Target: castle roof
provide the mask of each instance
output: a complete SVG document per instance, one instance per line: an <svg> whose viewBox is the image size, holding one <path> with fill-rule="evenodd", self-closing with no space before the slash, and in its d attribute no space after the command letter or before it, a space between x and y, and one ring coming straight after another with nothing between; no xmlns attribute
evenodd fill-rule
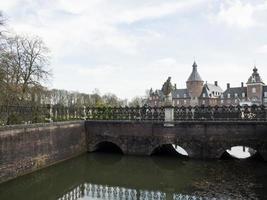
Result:
<svg viewBox="0 0 267 200"><path fill-rule="evenodd" d="M234 88L229 88L223 93L223 97L226 98L227 98L228 94L232 95L231 96L232 99L235 95L236 94L239 96L237 97L242 97L242 93L246 93L244 94L247 95L247 87L232 87Z"/></svg>
<svg viewBox="0 0 267 200"><path fill-rule="evenodd" d="M192 66L193 68L193 70L188 79L187 82L196 81L203 81L197 70L197 65L195 61Z"/></svg>
<svg viewBox="0 0 267 200"><path fill-rule="evenodd" d="M223 92L222 88L220 86L208 83L206 83L203 88L202 95L205 94L207 98L208 97L216 97L220 96Z"/></svg>
<svg viewBox="0 0 267 200"><path fill-rule="evenodd" d="M173 90L172 93L172 97L175 98L185 98L184 96L186 95L186 99L187 98L189 98L189 94L187 89L175 89L177 90Z"/></svg>
<svg viewBox="0 0 267 200"><path fill-rule="evenodd" d="M255 67L254 66L253 72L249 79L248 78L247 84L261 83L264 84L258 72L258 69Z"/></svg>

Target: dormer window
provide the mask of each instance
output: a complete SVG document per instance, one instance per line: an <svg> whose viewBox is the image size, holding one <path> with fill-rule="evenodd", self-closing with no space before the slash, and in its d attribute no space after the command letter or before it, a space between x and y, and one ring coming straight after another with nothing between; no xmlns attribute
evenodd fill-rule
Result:
<svg viewBox="0 0 267 200"><path fill-rule="evenodd" d="M184 94L184 98L188 97L186 96L188 95Z"/></svg>
<svg viewBox="0 0 267 200"><path fill-rule="evenodd" d="M255 87L252 88L252 93L256 94L255 93L257 92Z"/></svg>
<svg viewBox="0 0 267 200"><path fill-rule="evenodd" d="M178 99L180 97L178 93L177 96Z"/></svg>
<svg viewBox="0 0 267 200"><path fill-rule="evenodd" d="M267 92L264 92L264 97L267 98Z"/></svg>
<svg viewBox="0 0 267 200"><path fill-rule="evenodd" d="M229 92L227 95L228 98L231 98L231 94Z"/></svg>
<svg viewBox="0 0 267 200"><path fill-rule="evenodd" d="M245 93L243 91L242 96L244 99L245 97Z"/></svg>
<svg viewBox="0 0 267 200"><path fill-rule="evenodd" d="M235 92L235 98L239 97L238 96L237 92L236 94Z"/></svg>
<svg viewBox="0 0 267 200"><path fill-rule="evenodd" d="M203 92L203 98L207 97L206 96L205 92L204 94Z"/></svg>

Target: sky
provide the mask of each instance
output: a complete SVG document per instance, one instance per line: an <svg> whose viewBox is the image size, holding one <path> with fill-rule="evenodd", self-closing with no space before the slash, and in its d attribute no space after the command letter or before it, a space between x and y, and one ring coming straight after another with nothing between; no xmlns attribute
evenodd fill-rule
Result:
<svg viewBox="0 0 267 200"><path fill-rule="evenodd" d="M74 0L0 0L0 8L7 19L8 28L20 34L38 35L43 39L50 51L51 62L49 67L54 74L48 87L90 93L97 87L101 93L113 93L122 98L130 99L136 96L143 96L148 88L160 89L164 81L171 75L172 83L176 83L178 88L184 88L186 81L190 74L194 60L197 62L199 72L204 81L211 83L218 81L220 86L225 89L228 82L234 87L239 87L241 82L246 82L252 72L254 65L256 65L262 78L267 82L267 0Z"/></svg>

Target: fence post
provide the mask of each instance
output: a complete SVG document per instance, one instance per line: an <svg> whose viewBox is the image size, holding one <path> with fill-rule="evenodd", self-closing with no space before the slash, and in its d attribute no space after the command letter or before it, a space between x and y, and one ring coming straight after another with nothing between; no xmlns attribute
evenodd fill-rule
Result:
<svg viewBox="0 0 267 200"><path fill-rule="evenodd" d="M172 98L171 94L166 95L165 93L164 111L165 115L164 122L164 126L169 127L175 126L174 125L173 123L174 119L174 109L172 105Z"/></svg>
<svg viewBox="0 0 267 200"><path fill-rule="evenodd" d="M49 105L49 121L50 123L53 122L53 107L50 103Z"/></svg>
<svg viewBox="0 0 267 200"><path fill-rule="evenodd" d="M87 116L86 115L86 106L83 106L83 120L86 120Z"/></svg>

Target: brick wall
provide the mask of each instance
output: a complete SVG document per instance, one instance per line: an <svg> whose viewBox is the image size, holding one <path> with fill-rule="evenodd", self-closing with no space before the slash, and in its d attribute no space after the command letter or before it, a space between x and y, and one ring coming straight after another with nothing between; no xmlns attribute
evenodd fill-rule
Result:
<svg viewBox="0 0 267 200"><path fill-rule="evenodd" d="M24 174L32 172L36 170L73 157L86 151L86 144L84 122L82 121L78 121L74 122L64 122L45 124L23 125L0 127L0 183Z"/></svg>

